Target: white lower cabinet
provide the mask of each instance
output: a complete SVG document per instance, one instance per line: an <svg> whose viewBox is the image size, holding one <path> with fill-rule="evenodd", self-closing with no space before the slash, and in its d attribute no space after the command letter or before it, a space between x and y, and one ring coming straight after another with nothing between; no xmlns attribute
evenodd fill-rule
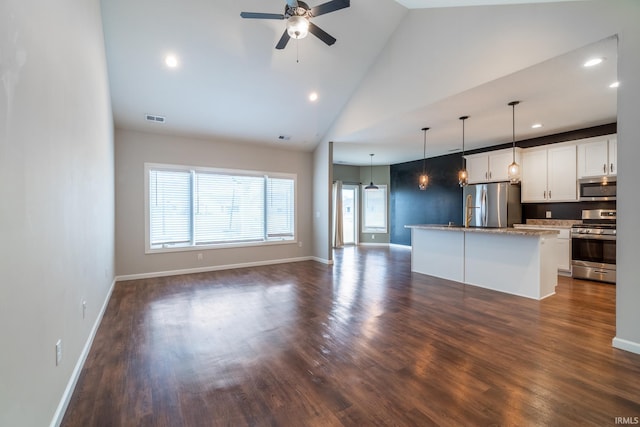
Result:
<svg viewBox="0 0 640 427"><path fill-rule="evenodd" d="M571 275L571 247L570 230L566 229L559 229L560 233L556 241L557 243L558 268L559 272Z"/></svg>
<svg viewBox="0 0 640 427"><path fill-rule="evenodd" d="M556 240L556 255L558 274L569 276L572 274L571 265L571 246L570 229L566 228L536 225L529 225L515 224L514 228L527 228L539 230L557 230L559 233Z"/></svg>

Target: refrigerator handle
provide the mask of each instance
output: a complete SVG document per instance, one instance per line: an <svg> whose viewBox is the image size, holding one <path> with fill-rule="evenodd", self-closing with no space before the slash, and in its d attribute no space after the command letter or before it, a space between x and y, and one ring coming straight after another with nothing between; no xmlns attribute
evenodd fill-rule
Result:
<svg viewBox="0 0 640 427"><path fill-rule="evenodd" d="M483 189L482 192L481 210L482 220L482 226L486 227L488 222L487 213L487 193L486 189Z"/></svg>

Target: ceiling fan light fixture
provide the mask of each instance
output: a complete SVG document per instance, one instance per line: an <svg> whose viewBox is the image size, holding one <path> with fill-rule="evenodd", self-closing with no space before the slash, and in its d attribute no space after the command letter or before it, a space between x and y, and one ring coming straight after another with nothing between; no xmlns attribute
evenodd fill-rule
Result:
<svg viewBox="0 0 640 427"><path fill-rule="evenodd" d="M291 16L287 21L287 32L290 37L296 39L300 39L304 38L308 35L309 31L309 21L306 17L302 16Z"/></svg>

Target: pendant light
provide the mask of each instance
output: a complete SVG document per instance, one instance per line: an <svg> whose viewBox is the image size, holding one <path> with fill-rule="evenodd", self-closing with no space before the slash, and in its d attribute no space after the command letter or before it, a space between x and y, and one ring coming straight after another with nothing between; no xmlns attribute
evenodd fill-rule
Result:
<svg viewBox="0 0 640 427"><path fill-rule="evenodd" d="M520 182L520 166L516 163L515 156L515 106L521 102L519 101L511 101L508 105L512 107L512 153L513 161L508 167L508 177L511 184L516 184Z"/></svg>
<svg viewBox="0 0 640 427"><path fill-rule="evenodd" d="M370 184L365 187L365 190L377 190L378 188L378 186L374 185L372 178L372 161L374 154L370 154L370 160L371 158L370 165L370 177L371 179Z"/></svg>
<svg viewBox="0 0 640 427"><path fill-rule="evenodd" d="M426 127L421 129L424 133L423 156L423 167L422 174L419 178L419 189L423 191L426 190L428 183L429 179L427 174L426 173L426 132L431 128L427 127Z"/></svg>
<svg viewBox="0 0 640 427"><path fill-rule="evenodd" d="M459 118L462 122L462 165L461 169L458 174L459 184L462 188L468 184L468 173L465 167L466 160L464 156L465 154L465 120L469 118L469 116L463 116Z"/></svg>

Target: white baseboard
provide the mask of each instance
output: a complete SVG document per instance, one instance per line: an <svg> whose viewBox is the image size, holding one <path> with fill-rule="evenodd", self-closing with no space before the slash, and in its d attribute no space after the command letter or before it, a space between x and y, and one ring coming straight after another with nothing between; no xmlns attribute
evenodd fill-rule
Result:
<svg viewBox="0 0 640 427"><path fill-rule="evenodd" d="M114 278L98 315L95 321L85 344L75 366L55 413L50 425L50 427L58 427L60 426L74 391L81 372L92 345L94 339L107 307L117 279Z"/></svg>
<svg viewBox="0 0 640 427"><path fill-rule="evenodd" d="M613 347L634 353L640 354L640 343L638 343L620 338L614 337L612 341Z"/></svg>
<svg viewBox="0 0 640 427"><path fill-rule="evenodd" d="M115 281L125 281L179 275L216 271L241 268L253 267L289 263L305 261L311 260L327 264L332 264L332 261L309 256L310 257L302 257L271 260L261 261L242 263L211 266L175 270L155 272L124 275L117 276Z"/></svg>
<svg viewBox="0 0 640 427"><path fill-rule="evenodd" d="M406 249L411 250L412 248L412 246L410 245L406 245L393 243L389 243L389 247L402 249Z"/></svg>
<svg viewBox="0 0 640 427"><path fill-rule="evenodd" d="M358 244L358 246L362 246L383 247L387 247L391 245L388 243L376 243L366 242L364 243L362 242Z"/></svg>
<svg viewBox="0 0 640 427"><path fill-rule="evenodd" d="M312 257L310 258L314 261L328 265L333 265L334 263L334 261L317 257Z"/></svg>

